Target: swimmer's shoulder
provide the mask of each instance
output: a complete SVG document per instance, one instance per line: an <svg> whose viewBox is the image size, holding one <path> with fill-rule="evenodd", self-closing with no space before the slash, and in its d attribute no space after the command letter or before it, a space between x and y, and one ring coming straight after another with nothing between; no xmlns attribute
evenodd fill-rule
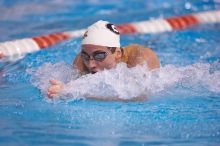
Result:
<svg viewBox="0 0 220 146"><path fill-rule="evenodd" d="M124 49L124 55L127 55L128 57L137 56L142 56L145 54L143 53L152 49L145 47L138 44L131 44L131 45L124 47L123 51Z"/></svg>
<svg viewBox="0 0 220 146"><path fill-rule="evenodd" d="M160 65L159 59L154 51L150 48L143 46L142 46L138 44L134 44L124 47L123 52L124 52L122 60L128 64L128 67L133 67L139 64L144 64L142 63L147 62L149 68L151 69L158 68Z"/></svg>

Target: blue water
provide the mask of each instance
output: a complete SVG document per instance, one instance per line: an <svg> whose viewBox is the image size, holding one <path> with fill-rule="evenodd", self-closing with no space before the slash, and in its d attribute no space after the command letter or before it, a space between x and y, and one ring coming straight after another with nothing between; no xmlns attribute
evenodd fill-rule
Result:
<svg viewBox="0 0 220 146"><path fill-rule="evenodd" d="M23 59L14 62L0 63L0 145L77 145L81 146L114 145L126 146L153 145L220 145L220 58L220 24L214 24L195 26L186 30L157 34L127 35L121 36L121 44L124 46L135 43L150 47L158 54L162 67L156 73L146 72L152 78L140 78L144 71L139 67L132 70L125 68L121 64L114 72L139 83L117 81L124 88L115 92L107 89L97 88L100 92L124 95L129 91L132 95L136 93L135 89L141 90L146 84L148 98L147 102L104 102L72 98L72 100L63 100L50 101L44 95L48 82L48 78L54 78L69 82L72 74L70 65L80 49L81 39L68 40L44 50L26 55ZM79 29L83 28L100 19L108 20L116 24L181 15L210 10L220 9L220 4L218 0L190 1L185 0L181 1L170 0L166 1L158 0L152 1L128 0L104 2L100 0L74 1L64 1L60 0L48 1L36 0L31 2L27 0L19 1L1 0L0 5L0 29L0 42L45 34ZM101 80L103 73L88 76L78 80L79 83L87 81L80 92L85 93L89 92L91 87L101 85L118 86ZM115 78L110 72L106 71L104 75ZM73 91L72 96L76 96Z"/></svg>

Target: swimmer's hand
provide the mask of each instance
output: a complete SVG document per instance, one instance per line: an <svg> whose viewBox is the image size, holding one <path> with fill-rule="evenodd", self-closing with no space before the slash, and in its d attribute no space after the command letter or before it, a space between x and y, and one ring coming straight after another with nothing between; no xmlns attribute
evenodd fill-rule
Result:
<svg viewBox="0 0 220 146"><path fill-rule="evenodd" d="M64 84L61 82L57 80L49 80L49 81L51 85L52 86L48 88L47 93L48 97L52 99L53 98L54 98L58 97L61 91L64 87Z"/></svg>

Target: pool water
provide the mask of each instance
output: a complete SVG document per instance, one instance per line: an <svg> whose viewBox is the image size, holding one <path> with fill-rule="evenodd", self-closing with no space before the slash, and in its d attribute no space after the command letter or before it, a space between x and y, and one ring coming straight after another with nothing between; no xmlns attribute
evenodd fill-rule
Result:
<svg viewBox="0 0 220 146"><path fill-rule="evenodd" d="M122 35L121 40L122 47L135 43L152 48L159 56L161 63L161 68L152 72L140 66L128 70L125 64L120 64L114 69L78 78L78 72L71 68L72 61L80 50L81 39L72 39L35 53L28 54L23 58L14 62L0 63L0 145L68 145L91 146L104 145L108 146L117 145L123 146L156 145L220 145L220 139L220 52L220 24L214 24L195 26L186 30L177 31L154 34ZM167 1L157 0L153 1L128 0L104 2L100 0L72 1L55 0L51 1L36 0L31 2L26 0L18 1L1 0L0 5L0 12L5 15L0 15L0 22L1 42L10 40L84 28L100 19L107 20L117 24L182 15L204 11L220 9L220 2L216 0L191 1L187 0L177 1L171 0ZM148 96L148 100L144 102L103 102L83 99L86 94L103 95L118 95L122 98L131 98L136 95L141 94ZM63 97L57 100L51 101L45 95L46 90L49 86L48 82L49 78L58 79L67 84L68 97Z"/></svg>

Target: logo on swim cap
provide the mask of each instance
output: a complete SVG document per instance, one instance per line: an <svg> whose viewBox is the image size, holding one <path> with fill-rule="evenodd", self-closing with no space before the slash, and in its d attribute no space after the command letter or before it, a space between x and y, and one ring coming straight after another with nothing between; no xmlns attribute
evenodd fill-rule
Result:
<svg viewBox="0 0 220 146"><path fill-rule="evenodd" d="M87 34L88 32L87 30L84 34L82 39L86 39L84 38L88 36Z"/></svg>
<svg viewBox="0 0 220 146"><path fill-rule="evenodd" d="M111 31L114 32L114 33L119 35L120 34L118 30L116 29L115 25L114 25L110 23L108 23L107 25L106 23L106 27Z"/></svg>

